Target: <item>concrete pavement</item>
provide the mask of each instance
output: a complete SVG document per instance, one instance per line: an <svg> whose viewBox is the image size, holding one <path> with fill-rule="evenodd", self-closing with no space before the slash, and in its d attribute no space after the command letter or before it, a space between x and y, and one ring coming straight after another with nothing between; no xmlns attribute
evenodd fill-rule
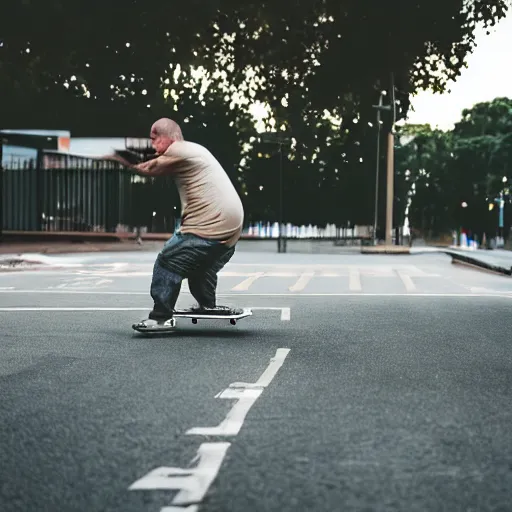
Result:
<svg viewBox="0 0 512 512"><path fill-rule="evenodd" d="M512 276L512 251L506 250L464 250L454 247L436 247L420 244L412 247L402 246L338 246L331 240L306 240L296 239L288 241L287 253L291 255L301 254L315 257L356 255L361 254L376 256L401 255L414 256L433 253L448 254L454 263L462 264L472 268ZM41 268L49 264L56 264L63 259L58 255L73 255L101 253L155 253L159 251L166 236L158 234L140 244L128 237L122 238L114 242L107 238L103 241L88 241L84 239L78 244L58 239L47 241L0 244L0 271ZM277 250L276 240L270 239L251 240L243 238L237 246L238 253L244 252L275 255Z"/></svg>
<svg viewBox="0 0 512 512"><path fill-rule="evenodd" d="M445 247L437 247L421 245L412 247L398 246L370 246L361 248L361 254L384 255L393 254L412 255L436 253L442 253L451 256L453 263L461 264L481 270L486 270L500 274L512 276L512 251L503 249L485 250L469 250L458 247L451 246Z"/></svg>
<svg viewBox="0 0 512 512"><path fill-rule="evenodd" d="M464 264L475 267L510 276L512 275L512 251L500 249L490 250L492 251L482 250L473 251L467 250L451 249L447 252L452 256L454 263Z"/></svg>
<svg viewBox="0 0 512 512"><path fill-rule="evenodd" d="M170 335L147 338L131 331L130 324L148 313L150 272L155 253L87 253L62 258L71 266L34 272L0 273L0 319L3 329L0 339L0 451L2 458L0 501L1 511L161 511L166 512L219 511L366 511L508 510L512 501L512 434L512 355L510 306L512 298L512 282L507 278L451 265L447 255L393 256L285 255L238 253L219 278L220 302L255 308L253 316L232 326L227 322L178 322L178 330ZM180 306L193 302L185 285Z"/></svg>

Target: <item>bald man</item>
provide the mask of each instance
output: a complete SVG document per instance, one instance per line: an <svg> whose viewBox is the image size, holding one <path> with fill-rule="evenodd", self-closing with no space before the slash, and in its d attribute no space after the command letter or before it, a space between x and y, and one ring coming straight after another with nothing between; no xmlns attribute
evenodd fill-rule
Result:
<svg viewBox="0 0 512 512"><path fill-rule="evenodd" d="M180 127L174 120L163 118L153 124L150 133L152 144L157 156L152 160L135 165L118 156L110 157L146 176L173 176L179 193L182 207L182 219L180 228L165 244L155 261L150 293L155 304L147 319L133 325L134 329L139 331L174 327L173 314L183 279L187 278L191 293L198 303L196 310L201 313L232 314L242 311L216 305L217 274L232 257L243 229L244 213L242 203L230 179L216 158L204 146L184 140Z"/></svg>

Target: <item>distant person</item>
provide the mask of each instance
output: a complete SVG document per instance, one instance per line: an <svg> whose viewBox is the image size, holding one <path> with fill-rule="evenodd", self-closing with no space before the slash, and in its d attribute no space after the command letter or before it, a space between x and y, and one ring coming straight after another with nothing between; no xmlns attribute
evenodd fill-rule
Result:
<svg viewBox="0 0 512 512"><path fill-rule="evenodd" d="M157 156L146 162L135 164L118 155L108 156L146 176L173 176L179 193L182 207L181 226L164 245L155 262L150 292L154 305L147 319L135 324L134 328L142 329L155 327L159 324L168 325L174 311L183 279L187 278L191 294L199 302L195 312L221 314L231 314L239 311L216 305L217 274L232 257L243 229L244 213L242 202L228 175L214 156L204 146L184 140L181 129L175 121L164 117L153 124L150 137Z"/></svg>

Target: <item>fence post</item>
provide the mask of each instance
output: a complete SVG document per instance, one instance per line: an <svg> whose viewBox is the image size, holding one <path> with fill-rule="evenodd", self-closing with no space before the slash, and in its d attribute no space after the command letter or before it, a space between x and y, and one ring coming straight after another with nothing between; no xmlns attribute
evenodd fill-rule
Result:
<svg viewBox="0 0 512 512"><path fill-rule="evenodd" d="M43 202L43 179L44 153L41 148L37 148L36 171L36 210L35 227L37 231L42 231L42 224Z"/></svg>

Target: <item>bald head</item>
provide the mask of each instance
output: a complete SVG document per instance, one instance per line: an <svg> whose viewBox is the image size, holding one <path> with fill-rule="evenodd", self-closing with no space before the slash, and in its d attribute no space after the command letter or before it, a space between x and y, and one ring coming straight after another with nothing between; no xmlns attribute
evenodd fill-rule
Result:
<svg viewBox="0 0 512 512"><path fill-rule="evenodd" d="M153 124L151 130L151 134L154 134L158 136L162 136L170 138L174 140L183 140L183 137L180 126L174 121L168 118L161 118Z"/></svg>
<svg viewBox="0 0 512 512"><path fill-rule="evenodd" d="M174 121L168 118L161 118L152 125L150 135L153 146L157 154L163 154L174 141L183 141L184 139L179 125Z"/></svg>

